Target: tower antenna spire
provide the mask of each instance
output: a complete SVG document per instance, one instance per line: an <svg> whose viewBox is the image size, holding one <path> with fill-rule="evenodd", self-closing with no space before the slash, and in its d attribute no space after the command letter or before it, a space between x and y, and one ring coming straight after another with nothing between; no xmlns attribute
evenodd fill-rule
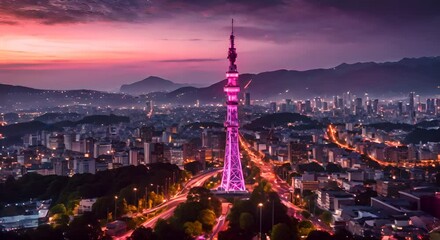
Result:
<svg viewBox="0 0 440 240"><path fill-rule="evenodd" d="M234 20L232 17L232 29L231 33L233 36L234 32Z"/></svg>

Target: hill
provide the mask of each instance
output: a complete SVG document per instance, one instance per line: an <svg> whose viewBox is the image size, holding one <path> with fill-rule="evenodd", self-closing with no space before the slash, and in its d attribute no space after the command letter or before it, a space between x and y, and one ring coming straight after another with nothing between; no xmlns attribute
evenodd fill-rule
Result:
<svg viewBox="0 0 440 240"><path fill-rule="evenodd" d="M138 95L145 94L153 92L167 92L175 90L182 87L187 86L184 84L178 84L168 80L159 77L153 76L149 76L151 77L145 78L146 79L131 84L123 85L121 86L120 91L120 92L133 95Z"/></svg>
<svg viewBox="0 0 440 240"><path fill-rule="evenodd" d="M244 126L243 127L243 128L253 130L259 130L264 128L268 128L281 126L286 127L290 124L295 125L302 125L315 124L315 121L308 117L297 113L276 113L272 114L269 114L254 120L250 123Z"/></svg>
<svg viewBox="0 0 440 240"><path fill-rule="evenodd" d="M0 126L0 133L8 139L10 137L21 137L26 134L30 134L35 133L39 131L46 130L60 130L64 127L73 127L79 124L89 124L106 125L115 124L123 122L128 122L130 121L129 117L112 115L93 115L91 116L87 116L80 120L76 121L63 121L51 124L47 124L36 120L28 122L13 124L4 126Z"/></svg>
<svg viewBox="0 0 440 240"><path fill-rule="evenodd" d="M421 142L423 143L432 142L440 142L440 129L425 129L417 128L406 136L404 142L406 143L410 143L417 144Z"/></svg>
<svg viewBox="0 0 440 240"><path fill-rule="evenodd" d="M122 107L131 106L135 104L141 104L138 98L130 95L116 93L112 93L90 90L45 90L4 84L0 84L0 109L2 112L15 111L18 109L23 109L44 108L53 107L78 105Z"/></svg>

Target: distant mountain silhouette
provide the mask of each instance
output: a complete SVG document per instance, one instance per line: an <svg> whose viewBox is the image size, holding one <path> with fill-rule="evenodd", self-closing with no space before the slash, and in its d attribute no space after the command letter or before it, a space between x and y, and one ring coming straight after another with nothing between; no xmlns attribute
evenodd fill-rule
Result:
<svg viewBox="0 0 440 240"><path fill-rule="evenodd" d="M304 71L286 70L280 70L255 74L240 74L239 83L243 86L251 79L253 80L247 89L250 93L252 99L278 100L283 99L305 99L319 96L329 98L335 95L340 95L344 92L348 91L359 96L368 93L370 97L386 97L407 96L410 91L414 91L421 96L439 94L440 76L440 57L425 57L421 58L405 58L397 62L376 63L372 62L349 64L342 64L336 67L328 69L317 69ZM225 101L223 87L227 84L225 79L210 86L201 88L179 84L157 77L152 76L138 82L120 87L123 93L111 93L89 90L71 90L67 91L55 90L41 90L25 87L0 84L0 110L5 112L20 109L26 109L66 105L73 105L84 104L94 106L110 106L115 107L138 106L144 106L146 100L153 100L157 103L193 104L198 100L202 103L221 103Z"/></svg>
<svg viewBox="0 0 440 240"><path fill-rule="evenodd" d="M19 93L38 93L41 91L42 93L42 90L40 90L32 88L27 87L10 85L4 84L0 84L0 95L12 94Z"/></svg>
<svg viewBox="0 0 440 240"><path fill-rule="evenodd" d="M169 92L188 85L184 84L178 84L168 80L159 77L153 76L151 76L143 80L130 84L122 85L120 89L120 92L133 95L138 95L145 94L153 92Z"/></svg>
<svg viewBox="0 0 440 240"><path fill-rule="evenodd" d="M366 93L375 97L388 96L386 97L407 95L410 91L414 91L418 94L438 94L440 82L440 57L425 57L421 58L405 58L397 62L376 63L372 62L349 64L344 63L336 67L328 69L316 69L304 71L286 70L280 70L255 74L240 74L239 83L244 86L251 78L253 80L248 89L253 99L282 99L286 98L297 99L316 97L330 97L334 95L340 95L344 92L349 91L360 96ZM166 102L193 103L197 100L204 102L220 102L224 100L223 88L226 83L226 79L208 87L202 88L181 88L169 93L155 95L156 100Z"/></svg>
<svg viewBox="0 0 440 240"><path fill-rule="evenodd" d="M91 90L70 90L66 91L60 90L45 90L4 84L0 84L0 110L6 112L10 111L13 112L19 109L26 109L50 107L65 105L80 105L103 106L124 107L138 103L139 99L133 96L116 93L110 93Z"/></svg>

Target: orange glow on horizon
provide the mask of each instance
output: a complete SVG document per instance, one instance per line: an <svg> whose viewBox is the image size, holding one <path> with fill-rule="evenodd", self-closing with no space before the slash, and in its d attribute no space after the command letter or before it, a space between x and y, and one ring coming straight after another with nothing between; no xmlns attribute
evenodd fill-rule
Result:
<svg viewBox="0 0 440 240"><path fill-rule="evenodd" d="M212 51L213 48L223 49L223 42L215 41L206 42L186 40L195 37L186 32L177 30L163 24L119 23L101 23L45 25L29 21L21 21L16 25L0 25L0 64L1 69L49 69L86 67L91 64L95 66L113 64L131 64L135 62L166 62L171 59L175 60L192 58L217 59L223 51ZM180 36L175 40L169 36Z"/></svg>

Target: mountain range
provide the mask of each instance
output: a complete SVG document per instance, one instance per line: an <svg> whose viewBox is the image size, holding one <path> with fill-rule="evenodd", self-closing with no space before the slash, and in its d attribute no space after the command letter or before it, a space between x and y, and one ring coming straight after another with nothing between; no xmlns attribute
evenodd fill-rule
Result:
<svg viewBox="0 0 440 240"><path fill-rule="evenodd" d="M248 91L253 99L279 100L287 98L294 99L302 99L316 97L330 97L348 91L359 96L369 92L370 97L385 97L406 96L409 92L414 91L420 95L440 95L440 57L423 57L421 58L405 58L397 62L376 63L372 62L348 64L342 64L333 68L325 69L316 69L304 71L288 70L281 70L251 74L240 74L239 81L242 87L252 79L251 83L247 89L241 91ZM45 106L58 106L62 104L77 104L121 106L127 105L144 104L146 99L151 99L159 103L174 103L183 104L194 103L198 100L202 103L217 103L224 102L224 95L223 88L226 84L226 79L206 87L197 87L180 84L158 77L152 76L141 81L121 86L120 93L110 93L87 90L71 90L67 91L41 90L18 86L0 84L0 109L21 109Z"/></svg>
<svg viewBox="0 0 440 240"><path fill-rule="evenodd" d="M331 97L347 91L362 96L366 93L375 97L383 97L406 96L409 92L414 91L420 95L440 95L440 57L425 57L423 58L405 58L397 62L377 63L373 62L349 64L342 64L336 67L328 69L316 69L304 71L288 70L280 70L255 74L241 74L239 80L242 86L252 80L247 90L253 99L270 99L277 100L286 98L301 99L316 97ZM163 101L187 103L199 100L203 102L217 102L224 99L223 86L227 83L226 79L208 87L202 88L186 87L167 93L163 93L162 96L154 95L158 100Z"/></svg>

